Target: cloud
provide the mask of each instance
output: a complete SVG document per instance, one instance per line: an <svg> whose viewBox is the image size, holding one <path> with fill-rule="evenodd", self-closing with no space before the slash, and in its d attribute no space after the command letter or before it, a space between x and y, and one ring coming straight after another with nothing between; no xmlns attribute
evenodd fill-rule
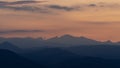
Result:
<svg viewBox="0 0 120 68"><path fill-rule="evenodd" d="M44 30L7 30L5 31L0 31L0 35L4 34L8 34L21 33L34 33L45 32Z"/></svg>
<svg viewBox="0 0 120 68"><path fill-rule="evenodd" d="M119 4L109 3L91 3L87 4L79 4L72 6L65 6L59 5L55 4L57 5L51 4L53 5L47 5L47 8L58 10L72 11L82 11L80 10L84 11L82 10L87 11L89 10L90 7L90 9L95 8L99 10L108 9L108 8L113 9L119 9L120 7L120 5Z"/></svg>
<svg viewBox="0 0 120 68"><path fill-rule="evenodd" d="M8 6L13 5L19 5L26 4L39 3L46 2L44 1L18 1L10 2L4 1L0 1L0 6L10 5Z"/></svg>
<svg viewBox="0 0 120 68"><path fill-rule="evenodd" d="M93 25L110 25L114 23L109 22L84 22L81 24Z"/></svg>
<svg viewBox="0 0 120 68"><path fill-rule="evenodd" d="M5 6L0 6L0 9L6 9L18 11L23 11L36 12L45 13L49 13L55 10L59 10L72 11L79 10L79 7L74 6L72 7L65 6L55 5L48 5L34 6L25 5L21 6L13 6L3 5Z"/></svg>
<svg viewBox="0 0 120 68"><path fill-rule="evenodd" d="M48 11L48 10L41 7L29 6L0 6L0 9L5 9L17 11L23 11L34 12L45 13L49 13L51 11Z"/></svg>
<svg viewBox="0 0 120 68"><path fill-rule="evenodd" d="M81 7L74 6L70 7L66 6L54 5L49 5L46 7L58 10L62 10L69 11L77 10Z"/></svg>
<svg viewBox="0 0 120 68"><path fill-rule="evenodd" d="M41 3L46 1L40 1L30 0L26 0L24 1L16 1L12 2L0 1L0 9L6 9L18 11L25 11L30 12L45 13L52 13L53 12L54 14L54 10L56 10L63 11L63 10L68 12L73 11L82 11L80 10L84 11L88 11L89 9L89 8L93 10L92 8L96 8L94 10L96 11L96 9L99 10L103 10L107 8L114 9L119 9L120 5L116 4L102 3L93 3L85 4L81 4L77 5L79 4L72 6L66 6L55 4L51 4L37 5L38 4L32 5L27 5L26 4L37 3ZM25 5L23 5L21 4L25 4Z"/></svg>
<svg viewBox="0 0 120 68"><path fill-rule="evenodd" d="M95 4L90 4L87 6L92 7L97 7L97 5Z"/></svg>
<svg viewBox="0 0 120 68"><path fill-rule="evenodd" d="M6 9L18 11L23 11L34 12L47 13L48 13L47 9L43 9L41 6L31 6L26 4L40 3L45 2L47 1L37 1L31 0L27 0L25 1L18 1L10 2L4 1L0 1L0 9ZM24 4L24 5L23 6L23 4ZM19 5L19 6L18 7L18 5Z"/></svg>

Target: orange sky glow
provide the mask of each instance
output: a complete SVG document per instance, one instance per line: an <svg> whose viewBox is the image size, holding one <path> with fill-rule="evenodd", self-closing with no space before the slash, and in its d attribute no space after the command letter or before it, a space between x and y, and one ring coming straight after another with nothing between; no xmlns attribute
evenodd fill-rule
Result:
<svg viewBox="0 0 120 68"><path fill-rule="evenodd" d="M40 37L49 38L55 36L60 36L65 34L69 34L75 36L83 36L97 40L107 40L120 41L120 0L46 0L46 2L40 3L32 3L24 4L6 5L0 4L0 37L32 37L36 38ZM14 2L19 0L4 0L2 1L9 2ZM21 0L23 1L25 0ZM36 0L38 1L40 0Z"/></svg>

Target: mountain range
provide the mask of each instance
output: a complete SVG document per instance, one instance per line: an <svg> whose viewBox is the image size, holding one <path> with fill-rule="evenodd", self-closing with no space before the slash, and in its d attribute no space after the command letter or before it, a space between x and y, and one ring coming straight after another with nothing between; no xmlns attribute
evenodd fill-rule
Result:
<svg viewBox="0 0 120 68"><path fill-rule="evenodd" d="M120 56L119 54L120 50L120 46L108 45L104 45L86 46L79 46L61 47L41 47L33 49L26 50L26 49L24 50L9 42L4 42L0 44L0 67L3 68L120 68Z"/></svg>
<svg viewBox="0 0 120 68"><path fill-rule="evenodd" d="M0 41L1 43L4 42L8 41L9 42L13 44L19 46L17 47L26 48L30 48L37 47L35 48L40 47L46 47L44 46L49 47L49 46L52 47L52 46L56 47L54 46L59 47L66 47L67 45L67 47L71 46L75 46L90 45L120 45L120 43L118 42L113 42L109 40L107 41L103 41L105 42L98 41L81 36L83 37L76 37L69 35L62 35L64 36L49 38L51 39L45 39L47 40L40 38L35 38L37 39L33 38L2 38L1 36Z"/></svg>
<svg viewBox="0 0 120 68"><path fill-rule="evenodd" d="M118 60L105 59L97 57L83 56L79 55L64 49L58 48L44 48L40 50L39 50L26 54L24 54L24 56L39 63L47 64L44 66L48 66L50 68L113 68L113 67L115 68L119 68L120 66L120 62L119 58Z"/></svg>

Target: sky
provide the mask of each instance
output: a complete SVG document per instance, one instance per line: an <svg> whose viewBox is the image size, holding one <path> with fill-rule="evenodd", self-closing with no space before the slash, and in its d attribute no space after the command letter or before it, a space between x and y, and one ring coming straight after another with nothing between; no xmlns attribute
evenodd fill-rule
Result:
<svg viewBox="0 0 120 68"><path fill-rule="evenodd" d="M54 36L60 36L65 34L69 34L75 36L83 36L97 40L102 40L100 41L109 40L116 41L120 41L120 0L0 0L0 37L31 37L36 38L41 37L46 38L50 38Z"/></svg>

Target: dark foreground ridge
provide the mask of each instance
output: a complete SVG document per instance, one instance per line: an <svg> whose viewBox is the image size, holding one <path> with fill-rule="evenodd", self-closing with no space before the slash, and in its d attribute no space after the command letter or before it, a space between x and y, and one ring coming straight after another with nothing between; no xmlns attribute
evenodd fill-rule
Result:
<svg viewBox="0 0 120 68"><path fill-rule="evenodd" d="M32 61L22 57L15 53L11 51L2 49L0 51L0 68L46 68L41 65Z"/></svg>
<svg viewBox="0 0 120 68"><path fill-rule="evenodd" d="M24 55L26 58L24 58L17 54L11 51L7 50L5 50L1 49L0 52L0 68L120 68L120 60L111 60L100 58L92 57L84 56L80 56L70 52L66 51L62 49L54 48L46 48L48 49L44 49L39 51L35 53L35 52L33 53ZM26 59L27 57L29 59Z"/></svg>

